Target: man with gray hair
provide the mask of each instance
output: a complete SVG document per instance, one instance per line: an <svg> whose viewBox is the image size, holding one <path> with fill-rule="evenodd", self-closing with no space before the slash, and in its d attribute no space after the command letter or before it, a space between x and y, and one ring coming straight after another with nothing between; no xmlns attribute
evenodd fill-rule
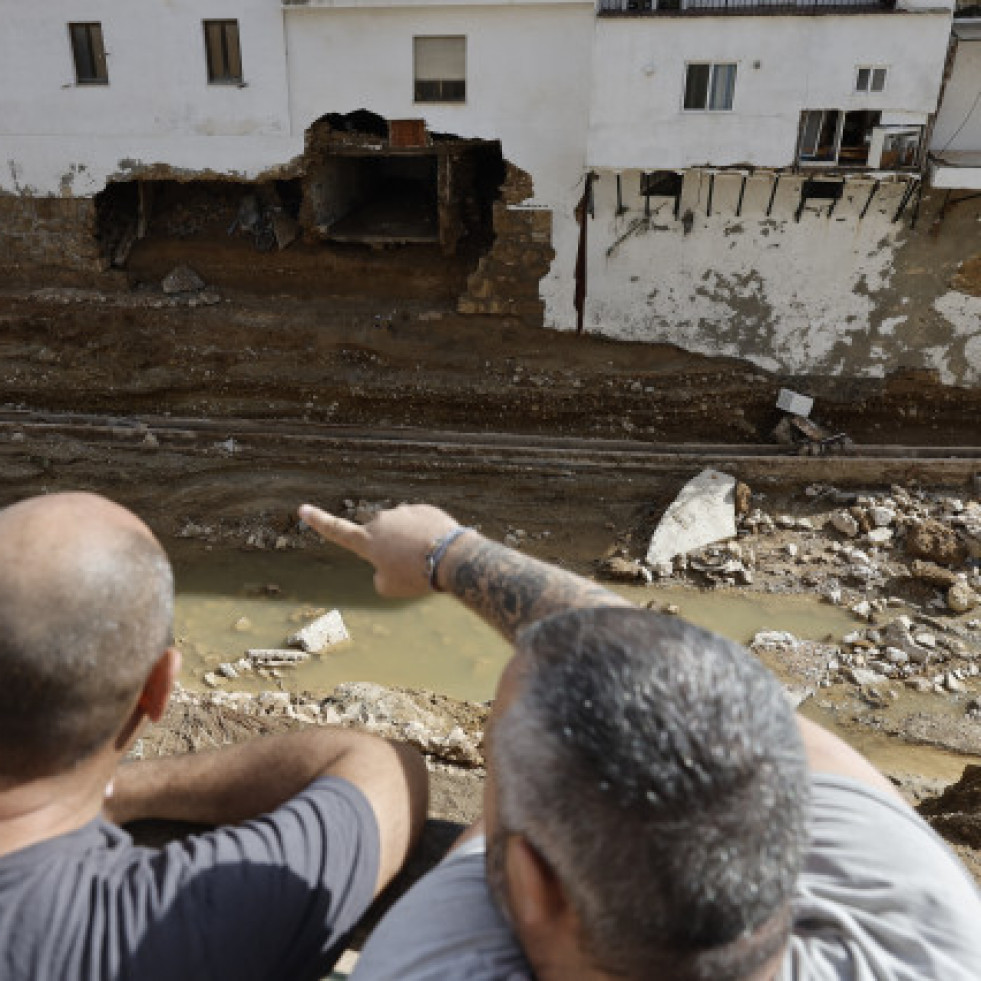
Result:
<svg viewBox="0 0 981 981"><path fill-rule="evenodd" d="M368 942L353 976L361 981L519 981L533 974L543 981L617 978L680 981L795 981L835 979L974 981L981 977L981 902L976 887L954 856L871 765L836 737L792 712L777 681L742 647L688 624L631 606L595 584L488 541L435 508L414 505L382 513L362 528L306 505L300 513L324 538L350 549L376 566L375 585L383 595L413 596L433 588L450 593L502 632L516 650L502 676L485 736L487 767L483 820L389 912Z"/></svg>
<svg viewBox="0 0 981 981"><path fill-rule="evenodd" d="M162 716L181 660L172 638L173 582L168 558L147 527L124 508L91 494L58 494L24 501L0 511L0 978L4 981L51 981L322 978L343 950L347 933L400 866L425 819L427 780L421 759L407 748L343 729L319 728L262 739L217 751L118 765L146 722ZM138 848L114 823L149 817L217 825L217 829L156 849Z"/></svg>

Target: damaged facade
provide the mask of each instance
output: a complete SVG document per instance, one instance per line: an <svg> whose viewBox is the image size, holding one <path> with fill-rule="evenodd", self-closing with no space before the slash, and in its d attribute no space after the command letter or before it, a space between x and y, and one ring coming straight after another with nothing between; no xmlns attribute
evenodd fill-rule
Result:
<svg viewBox="0 0 981 981"><path fill-rule="evenodd" d="M34 9L5 0L8 28L1 41L0 238L23 261L85 269L126 265L135 242L169 227L196 183L232 180L209 226L217 237L252 196L269 245L296 238L302 262L328 261L341 278L353 262L345 247L371 250L357 260L365 270L394 250L447 264L442 288L461 314L513 315L528 323L680 345L692 351L741 357L781 373L877 376L902 368L933 368L950 384L981 381L981 297L952 287L950 269L981 250L977 237L953 247L925 216L938 195L923 180L931 172L937 187L966 187L963 166L980 147L981 109L970 103L981 84L980 64L964 34L975 8L952 10L947 0L779 0L630 0L438 3L433 0L223 0L213 10L176 0L153 16L98 0L79 23L76 5L56 0ZM919 254L933 240L944 254L933 280L924 281ZM944 183L951 161L962 167L959 184ZM61 232L76 245L58 252Z"/></svg>

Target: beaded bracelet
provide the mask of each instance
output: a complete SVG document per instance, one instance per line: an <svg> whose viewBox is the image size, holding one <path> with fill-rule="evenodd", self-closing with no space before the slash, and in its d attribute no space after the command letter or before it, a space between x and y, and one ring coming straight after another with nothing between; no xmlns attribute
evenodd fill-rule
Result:
<svg viewBox="0 0 981 981"><path fill-rule="evenodd" d="M447 551L454 541L463 534L473 529L466 526L457 526L442 536L433 541L427 553L425 560L425 572L433 591L443 591L437 581L438 568Z"/></svg>

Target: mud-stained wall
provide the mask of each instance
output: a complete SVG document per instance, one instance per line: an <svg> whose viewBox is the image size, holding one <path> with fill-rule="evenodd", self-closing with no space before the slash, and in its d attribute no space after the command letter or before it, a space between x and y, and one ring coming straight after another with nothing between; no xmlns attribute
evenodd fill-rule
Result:
<svg viewBox="0 0 981 981"><path fill-rule="evenodd" d="M43 274L50 282L52 275L57 281L60 273L71 271L94 275L103 272L109 265L101 257L100 249L95 236L96 212L94 200L90 198L27 197L0 193L0 266L6 278L36 278Z"/></svg>
<svg viewBox="0 0 981 981"><path fill-rule="evenodd" d="M938 223L943 196L926 194L920 205L915 229L910 227L917 205L914 189L905 179L879 185L873 194L870 180L850 181L840 201L810 200L796 220L803 177L783 176L771 203L772 175L757 175L743 188L740 174L717 174L711 184L709 175L688 171L677 212L673 198L652 198L647 216L636 171L622 173L619 214L615 174L602 172L594 183L594 216L587 226L589 249L586 327L590 332L623 339L673 343L695 353L741 357L769 370L795 375L882 377L901 368L933 369L945 384L981 385L981 277L958 272L966 259L981 253L981 200L954 208Z"/></svg>

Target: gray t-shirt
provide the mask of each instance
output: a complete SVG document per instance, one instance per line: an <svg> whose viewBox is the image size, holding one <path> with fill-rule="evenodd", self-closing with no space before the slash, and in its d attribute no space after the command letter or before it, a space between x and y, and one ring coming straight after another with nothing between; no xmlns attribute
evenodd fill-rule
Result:
<svg viewBox="0 0 981 981"><path fill-rule="evenodd" d="M136 847L127 833L100 818L73 832L0 857L0 977L5 981L35 981L117 979L182 981L321 978L344 949L344 940L372 900L379 864L379 833L372 809L359 789L339 778L322 778L269 815L153 849Z"/></svg>
<svg viewBox="0 0 981 981"><path fill-rule="evenodd" d="M811 844L795 895L795 923L778 981L977 981L981 978L981 896L966 870L934 832L913 811L874 789L847 778L820 773L812 778ZM477 839L449 857L414 887L381 922L364 949L351 981L524 981L532 975L505 921L493 905L483 873L483 840Z"/></svg>

